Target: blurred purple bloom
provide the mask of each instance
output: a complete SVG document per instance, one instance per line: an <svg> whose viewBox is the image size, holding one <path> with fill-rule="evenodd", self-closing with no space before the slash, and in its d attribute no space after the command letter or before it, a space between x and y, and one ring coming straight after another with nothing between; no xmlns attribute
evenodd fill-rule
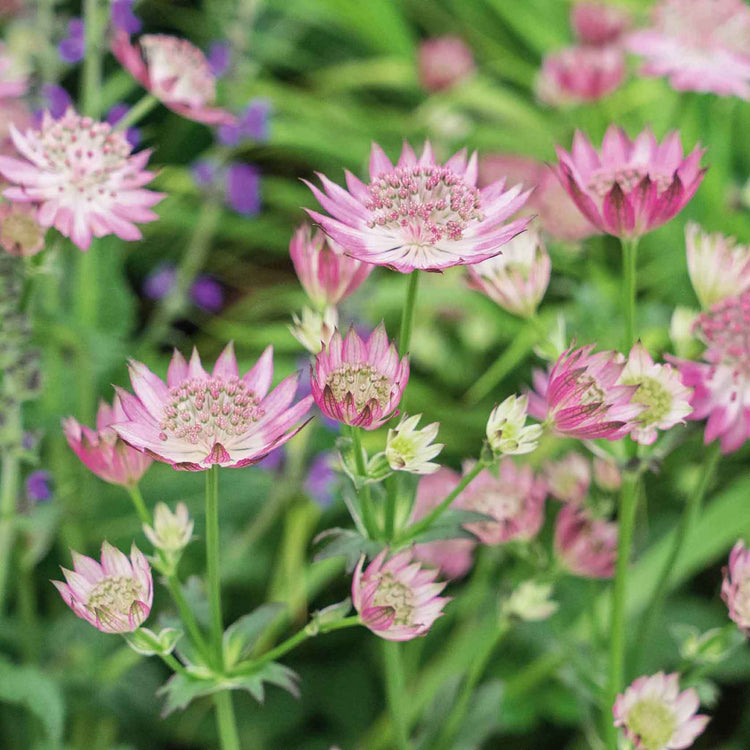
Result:
<svg viewBox="0 0 750 750"><path fill-rule="evenodd" d="M48 471L41 470L32 472L27 478L26 483L26 497L31 502L43 502L49 500L52 495L51 485L51 476Z"/></svg>
<svg viewBox="0 0 750 750"><path fill-rule="evenodd" d="M170 264L160 264L147 277L143 285L143 292L148 299L159 300L168 295L174 286L176 279L176 270L174 266Z"/></svg>
<svg viewBox="0 0 750 750"><path fill-rule="evenodd" d="M225 40L219 40L211 43L208 49L207 60L210 70L214 77L219 78L226 72L229 67L231 60L231 49L229 43Z"/></svg>
<svg viewBox="0 0 750 750"><path fill-rule="evenodd" d="M285 458L285 449L283 445L281 447L269 453L266 457L256 464L256 466L270 472L274 472L281 468Z"/></svg>
<svg viewBox="0 0 750 750"><path fill-rule="evenodd" d="M222 286L217 280L210 276L206 275L201 275L196 279L191 288L190 295L194 303L205 311L215 313L220 311L223 306L224 300L224 291Z"/></svg>
<svg viewBox="0 0 750 750"><path fill-rule="evenodd" d="M111 22L114 28L125 32L132 35L140 32L142 25L141 21L135 14L133 10L134 0L113 0L111 7Z"/></svg>
<svg viewBox="0 0 750 750"><path fill-rule="evenodd" d="M114 105L107 114L106 121L111 125L116 125L130 111L130 107L126 104L121 102ZM131 127L126 130L125 136L127 140L134 149L141 143L141 132L139 128Z"/></svg>
<svg viewBox="0 0 750 750"><path fill-rule="evenodd" d="M312 463L304 486L305 490L316 503L324 508L328 507L331 503L338 479L336 473L332 467L332 457L330 453L321 453L316 456Z"/></svg>
<svg viewBox="0 0 750 750"><path fill-rule="evenodd" d="M218 175L217 167L215 163L209 160L200 160L193 163L191 167L191 174L196 185L200 188L206 188L211 186L216 182Z"/></svg>
<svg viewBox="0 0 750 750"><path fill-rule="evenodd" d="M68 108L72 106L72 101L70 96L64 88L56 84L44 84L42 87L42 95L46 104L46 108L54 119L58 119L63 116Z"/></svg>
<svg viewBox="0 0 750 750"><path fill-rule="evenodd" d="M231 208L238 213L249 216L257 214L260 210L260 172L254 165L240 163L234 163L229 167L226 178L226 195L227 201Z"/></svg>
<svg viewBox="0 0 750 750"><path fill-rule="evenodd" d="M66 62L73 64L80 62L83 58L85 54L85 27L83 19L79 18L72 18L68 23L66 36L61 40L58 46L58 51L61 59Z"/></svg>
<svg viewBox="0 0 750 750"><path fill-rule="evenodd" d="M236 125L224 125L218 128L217 136L220 143L230 146L235 146L246 140L264 141L268 138L269 120L271 109L270 102L264 99L254 99L246 107L239 116Z"/></svg>

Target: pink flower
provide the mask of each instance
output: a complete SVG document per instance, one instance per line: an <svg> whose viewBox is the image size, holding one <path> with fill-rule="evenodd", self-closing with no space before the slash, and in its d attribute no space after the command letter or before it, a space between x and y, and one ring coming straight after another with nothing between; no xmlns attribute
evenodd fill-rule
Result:
<svg viewBox="0 0 750 750"><path fill-rule="evenodd" d="M425 566L438 568L441 574L452 579L462 578L471 569L473 562L472 553L477 543L470 539L449 539L414 545L413 554ZM423 518L453 491L460 481L460 474L447 468L441 468L436 472L420 479L410 522L413 523ZM458 497L451 507L462 507Z"/></svg>
<svg viewBox="0 0 750 750"><path fill-rule="evenodd" d="M432 92L452 88L469 77L476 70L472 51L460 37L452 36L444 36L423 41L420 45L418 53L419 79L423 87Z"/></svg>
<svg viewBox="0 0 750 750"><path fill-rule="evenodd" d="M497 520L465 524L466 529L476 535L483 544L492 545L505 543L512 540L527 541L536 536L544 521L544 510L546 491L544 482L535 477L529 465L517 466L512 458L506 457L500 463L496 473L489 469L482 470L460 495L460 507L487 515ZM470 470L471 463L464 465L464 471Z"/></svg>
<svg viewBox="0 0 750 750"><path fill-rule="evenodd" d="M118 29L113 36L112 52L124 68L148 91L156 97L167 107L185 118L209 125L235 125L236 117L225 110L213 106L216 96L216 80L202 51L184 39L161 34L147 34L140 37L137 46L132 44L127 32Z"/></svg>
<svg viewBox="0 0 750 750"><path fill-rule="evenodd" d="M342 341L341 332L336 331L325 349L316 355L311 377L312 394L316 403L325 416L346 424L373 430L379 427L395 414L409 377L408 357L404 356L400 361L395 345L389 342L385 328L382 322L364 343L352 326Z"/></svg>
<svg viewBox="0 0 750 750"><path fill-rule="evenodd" d="M44 248L46 230L39 225L38 218L38 210L34 205L7 203L0 205L0 244L9 254L24 257L34 256Z"/></svg>
<svg viewBox="0 0 750 750"><path fill-rule="evenodd" d="M750 549L746 548L743 540L739 540L735 545L730 553L728 566L722 568L723 580L721 590L721 595L728 608L730 617L746 635L750 635Z"/></svg>
<svg viewBox="0 0 750 750"><path fill-rule="evenodd" d="M19 130L23 130L32 126L34 121L32 113L26 101L22 99L10 99L2 101L2 107L0 107L0 154L12 156L17 155L11 136L11 125L13 125Z"/></svg>
<svg viewBox="0 0 750 750"><path fill-rule="evenodd" d="M533 316L547 289L551 270L550 258L542 241L538 228L532 225L527 231L517 236L505 245L502 254L473 265L468 268L471 284L476 289L482 292L504 309L512 314L526 318Z"/></svg>
<svg viewBox="0 0 750 750"><path fill-rule="evenodd" d="M544 469L544 474L550 494L560 501L580 505L588 495L589 488L591 481L591 469L589 461L579 453L571 452L560 460L546 463Z"/></svg>
<svg viewBox="0 0 750 750"><path fill-rule="evenodd" d="M165 194L143 189L155 176L144 169L150 155L148 150L131 156L131 147L124 134L113 130L109 124L78 115L70 108L60 120L54 120L48 113L44 114L40 129L29 129L22 135L14 126L10 126L12 140L22 159L0 155L0 173L14 185L4 190L3 195L14 202L39 204L38 221L44 227L55 227L84 251L88 249L92 238L113 234L129 242L143 237L135 224L153 221L159 217L149 209L163 198Z"/></svg>
<svg viewBox="0 0 750 750"><path fill-rule="evenodd" d="M529 413L537 419L543 419L559 433L580 439L597 439L618 440L630 432L638 416L644 409L643 405L631 402L638 386L625 386L616 384L625 366L624 358L616 352L608 351L592 354L595 345L589 345L575 350L569 349L561 355L546 377L540 370L534 371L534 384L537 391L529 393Z"/></svg>
<svg viewBox="0 0 750 750"><path fill-rule="evenodd" d="M63 431L69 445L87 468L106 482L129 487L135 486L140 480L152 463L153 459L125 443L112 426L127 421L127 416L123 408L119 395L115 395L111 408L106 402L101 401L98 409L96 431L81 425L72 417L63 420Z"/></svg>
<svg viewBox="0 0 750 750"><path fill-rule="evenodd" d="M618 41L630 24L629 14L622 7L618 7L607 2L584 1L573 4L570 21L575 34L581 44L597 46L610 44Z"/></svg>
<svg viewBox="0 0 750 750"><path fill-rule="evenodd" d="M594 474L594 480L597 486L604 491L613 492L619 489L621 485L621 478L620 471L614 460L596 457L593 462Z"/></svg>
<svg viewBox="0 0 750 750"><path fill-rule="evenodd" d="M457 153L443 166L436 163L428 141L419 160L408 144L404 144L399 162L395 167L377 144L373 144L370 159L370 183L366 185L347 171L346 176L348 192L320 174L325 193L307 183L321 205L331 216L308 210L308 214L351 256L366 263L385 266L407 273L416 269L439 270L457 265L469 265L499 254L503 245L526 228L531 219L521 218L506 224L502 223L523 206L529 194L517 186L505 191L503 180L477 190L477 158L475 153L467 162L465 150Z"/></svg>
<svg viewBox="0 0 750 750"><path fill-rule="evenodd" d="M290 254L297 275L309 298L319 308L337 305L340 301L354 292L375 267L346 256L341 248L319 231L312 234L309 225L302 225L297 229L290 243Z"/></svg>
<svg viewBox="0 0 750 750"><path fill-rule="evenodd" d="M413 562L411 551L402 551L386 562L389 549L384 549L363 572L364 556L360 561L354 573L352 588L352 600L363 624L379 637L393 641L407 641L427 633L450 599L438 596L447 584L434 581L439 571L422 569L419 563Z"/></svg>
<svg viewBox="0 0 750 750"><path fill-rule="evenodd" d="M707 419L704 440L706 444L720 437L722 453L730 453L740 449L750 436L750 290L739 296L728 298L713 305L710 311L702 313L697 319L694 328L709 347L704 354L705 363L669 358L678 366L683 385L694 388L690 404L694 410L687 419L694 420Z"/></svg>
<svg viewBox="0 0 750 750"><path fill-rule="evenodd" d="M575 575L587 578L611 578L614 574L614 566L617 553L618 528L616 523L592 517L586 509L568 503L563 505L555 520L554 545L555 553L567 570Z"/></svg>
<svg viewBox="0 0 750 750"><path fill-rule="evenodd" d="M701 182L706 170L699 167L703 150L698 146L684 159L678 132L669 133L660 146L649 129L645 130L632 142L622 129L613 125L606 131L600 154L596 151L586 137L578 130L575 135L571 154L556 146L559 164L554 167L557 177L578 208L591 223L603 232L620 237L637 237L654 230L674 217L691 199Z"/></svg>
<svg viewBox="0 0 750 750"><path fill-rule="evenodd" d="M67 583L53 581L63 599L78 617L85 620L101 631L107 633L122 633L135 631L149 616L153 599L153 585L150 567L145 557L133 543L130 558L105 541L102 546L101 565L89 557L72 552L74 571L61 568Z"/></svg>
<svg viewBox="0 0 750 750"><path fill-rule="evenodd" d="M644 59L642 74L649 76L665 76L676 91L712 92L724 96L736 96L746 100L750 99L750 47L747 42L750 31L750 10L744 0L664 0L655 7L652 28L631 33L626 40L627 48Z"/></svg>
<svg viewBox="0 0 750 750"><path fill-rule="evenodd" d="M140 362L130 361L130 376L135 396L118 389L127 420L113 426L122 439L160 461L171 464L174 468L195 471L205 470L215 464L227 467L241 467L257 463L296 434L305 425L298 425L313 403L310 395L293 405L299 376L291 375L268 394L273 375L273 351L270 345L253 368L241 378L233 346L230 342L217 360L210 376L203 368L195 348L189 362L176 350L170 362L166 384Z"/></svg>
<svg viewBox="0 0 750 750"><path fill-rule="evenodd" d="M618 695L613 707L614 725L623 728L627 738L633 742L636 750L679 750L690 747L698 736L703 732L709 720L708 716L696 714L700 704L698 693L692 688L679 693L679 675L675 673L666 675L662 671L650 676L638 677L622 694Z"/></svg>
<svg viewBox="0 0 750 750"><path fill-rule="evenodd" d="M617 47L595 47L580 46L570 47L544 57L542 66L537 83L537 93L540 101L553 106L562 106L594 101L604 98L619 88L625 79L625 58L623 52Z"/></svg>
<svg viewBox="0 0 750 750"><path fill-rule="evenodd" d="M25 95L28 90L28 78L16 70L16 66L12 57L6 50L6 44L0 41L0 96L3 106L6 106L6 100L19 98Z"/></svg>

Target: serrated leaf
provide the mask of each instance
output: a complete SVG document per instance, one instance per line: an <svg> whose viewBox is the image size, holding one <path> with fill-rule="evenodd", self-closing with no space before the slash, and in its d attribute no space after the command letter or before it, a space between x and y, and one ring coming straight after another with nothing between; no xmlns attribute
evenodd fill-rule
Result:
<svg viewBox="0 0 750 750"><path fill-rule="evenodd" d="M176 710L184 710L191 702L197 698L209 695L223 689L220 682L204 679L195 678L186 673L176 673L157 691L157 695L166 697L161 716L165 718Z"/></svg>
<svg viewBox="0 0 750 750"><path fill-rule="evenodd" d="M313 558L315 562L333 557L345 557L347 571L351 571L361 556L373 557L382 549L382 545L363 536L354 530L338 528L332 528L320 533L314 540L314 544L322 544L322 548L317 551Z"/></svg>
<svg viewBox="0 0 750 750"><path fill-rule="evenodd" d="M294 671L283 665L275 662L270 662L262 667L258 672L248 675L243 675L232 678L225 683L229 690L243 690L250 693L259 703L263 703L265 696L264 683L275 685L287 691L298 699L300 694L298 683L300 678Z"/></svg>
<svg viewBox="0 0 750 750"><path fill-rule="evenodd" d="M250 655L253 647L263 633L285 608L285 604L277 602L263 604L252 612L240 618L227 629L223 637L223 646L225 663L228 669Z"/></svg>

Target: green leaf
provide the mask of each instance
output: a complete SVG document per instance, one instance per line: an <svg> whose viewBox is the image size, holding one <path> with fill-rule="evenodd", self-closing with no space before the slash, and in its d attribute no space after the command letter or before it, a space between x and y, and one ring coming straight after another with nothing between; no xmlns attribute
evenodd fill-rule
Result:
<svg viewBox="0 0 750 750"><path fill-rule="evenodd" d="M214 680L196 678L187 673L178 673L172 676L158 691L156 695L165 696L165 702L162 711L162 718L166 717L177 710L184 710L191 702L197 698L212 694L222 689L221 683Z"/></svg>
<svg viewBox="0 0 750 750"><path fill-rule="evenodd" d="M263 633L277 618L281 612L285 609L286 605L280 602L265 603L252 612L240 618L227 629L223 637L223 647L225 663L228 669L243 659L249 656L255 644Z"/></svg>
<svg viewBox="0 0 750 750"><path fill-rule="evenodd" d="M375 556L382 548L380 544L363 536L357 532L349 529L333 528L321 533L313 540L314 544L324 543L313 558L314 562L338 556L345 557L347 571L351 571L355 566L362 555L369 557Z"/></svg>

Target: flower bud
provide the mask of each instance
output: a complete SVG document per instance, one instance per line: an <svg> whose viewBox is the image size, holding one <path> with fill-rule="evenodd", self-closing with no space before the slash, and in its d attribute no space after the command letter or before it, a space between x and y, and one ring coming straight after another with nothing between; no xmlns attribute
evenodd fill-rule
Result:
<svg viewBox="0 0 750 750"><path fill-rule="evenodd" d="M184 502L178 502L174 514L165 503L158 503L155 509L153 526L143 524L143 529L146 536L155 548L167 553L177 553L183 550L191 540L194 525L194 521L190 519L187 508Z"/></svg>
<svg viewBox="0 0 750 750"><path fill-rule="evenodd" d="M439 470L439 465L430 460L437 456L443 448L443 444L432 444L438 433L439 423L433 423L421 429L416 428L422 414L410 417L404 416L397 427L388 431L386 450L386 457L391 468L397 471L405 471L415 474L428 474Z"/></svg>
<svg viewBox="0 0 750 750"><path fill-rule="evenodd" d="M487 424L486 431L488 441L495 454L516 455L531 453L537 448L539 439L542 433L542 427L538 425L525 426L527 414L528 400L526 395L521 396L511 395L493 409Z"/></svg>
<svg viewBox="0 0 750 750"><path fill-rule="evenodd" d="M328 307L321 313L305 306L302 311L301 316L292 315L294 325L289 326L289 330L298 342L313 355L317 354L329 343L338 323L338 314L335 307Z"/></svg>
<svg viewBox="0 0 750 750"><path fill-rule="evenodd" d="M539 583L533 580L527 580L519 585L505 602L503 609L507 615L514 616L526 621L538 621L547 619L559 609L558 603L550 599L553 589L552 584Z"/></svg>

